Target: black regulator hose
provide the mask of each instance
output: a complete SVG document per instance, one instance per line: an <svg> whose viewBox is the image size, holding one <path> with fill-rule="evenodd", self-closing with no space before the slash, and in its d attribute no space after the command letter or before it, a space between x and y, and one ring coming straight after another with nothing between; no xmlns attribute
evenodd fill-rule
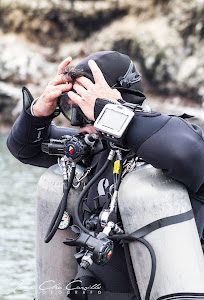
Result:
<svg viewBox="0 0 204 300"><path fill-rule="evenodd" d="M156 256L153 248L149 242L142 237L138 238L134 237L129 237L129 235L127 234L120 234L122 235L117 234L110 237L111 240L121 240L125 243L133 241L138 241L145 245L147 248L150 254L151 258L151 272L145 296L145 300L149 300L155 277L156 271ZM134 291L138 290L136 286L133 286ZM131 282L133 282L135 278L131 278ZM132 276L132 273L130 273L130 276Z"/></svg>
<svg viewBox="0 0 204 300"><path fill-rule="evenodd" d="M149 252L151 256L151 263L152 261L151 272L150 277L147 289L146 291L145 300L149 300L151 292L155 277L156 269L156 256L152 246L151 246L149 242L143 238L138 238L137 240L146 246L149 251Z"/></svg>
<svg viewBox="0 0 204 300"><path fill-rule="evenodd" d="M75 173L75 171L76 167L74 165L71 172L69 182L67 179L63 181L63 195L58 207L49 226L48 230L44 239L44 242L47 243L51 240L56 232L61 221L63 216L63 214L66 208L66 206L68 194L72 185Z"/></svg>
<svg viewBox="0 0 204 300"><path fill-rule="evenodd" d="M132 288L137 300L141 300L141 298L138 287L137 282L137 280L134 271L130 255L129 247L127 243L123 243L124 250L126 262L129 276L130 282L132 286Z"/></svg>
<svg viewBox="0 0 204 300"><path fill-rule="evenodd" d="M76 202L76 203L74 211L75 220L79 227L85 232L89 234L90 232L83 224L80 219L79 215L79 211L81 202L82 201L84 196L85 196L89 189L102 174L107 168L109 165L112 159L109 159L109 157L103 166L97 174L93 177L82 191L79 196Z"/></svg>

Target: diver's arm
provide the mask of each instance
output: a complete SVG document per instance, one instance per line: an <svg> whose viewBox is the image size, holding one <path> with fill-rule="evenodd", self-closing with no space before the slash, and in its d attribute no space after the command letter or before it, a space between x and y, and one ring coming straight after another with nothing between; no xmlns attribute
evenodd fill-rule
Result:
<svg viewBox="0 0 204 300"><path fill-rule="evenodd" d="M184 120L177 117L170 117L166 116L166 121L162 122L162 118L157 117L151 120L151 118L135 116L134 119L129 128L126 136L128 145L132 150L136 151L138 155L155 167L163 170L167 175L184 183L188 190L191 201L198 230L199 235L201 238L204 226L204 204L204 143L201 129L196 125L190 124ZM159 125L157 129L155 124Z"/></svg>
<svg viewBox="0 0 204 300"><path fill-rule="evenodd" d="M7 141L7 146L10 151L16 158L24 163L44 167L48 167L53 164L57 162L57 157L46 154L41 151L41 146L42 142L51 138L59 139L64 135L72 135L77 133L78 131L74 129L58 127L52 122L53 118L59 113L55 112L49 116L45 117L37 117L33 116L30 112L30 108L33 98L27 88L23 87L23 109L20 115L14 124L10 134Z"/></svg>
<svg viewBox="0 0 204 300"><path fill-rule="evenodd" d="M163 115L153 117L136 115L133 120L127 132L126 140L129 148L133 150L141 157L155 167L163 170L167 175L184 183L189 190L196 193L200 187L204 182L204 143L201 129L197 125L191 124L180 118Z"/></svg>

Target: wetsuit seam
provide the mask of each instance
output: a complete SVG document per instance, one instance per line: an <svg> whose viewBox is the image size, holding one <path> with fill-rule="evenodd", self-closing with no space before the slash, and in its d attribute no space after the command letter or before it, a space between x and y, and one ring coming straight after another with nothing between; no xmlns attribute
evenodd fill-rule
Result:
<svg viewBox="0 0 204 300"><path fill-rule="evenodd" d="M98 58L97 62L99 62L109 53L105 53L104 55L99 58ZM113 84L113 82L111 78L105 73L106 79L107 77L109 81ZM117 51L116 50L116 52L117 52Z"/></svg>
<svg viewBox="0 0 204 300"><path fill-rule="evenodd" d="M21 150L22 151L25 146L26 145L22 145L18 151L17 156L17 157L21 158L20 155Z"/></svg>
<svg viewBox="0 0 204 300"><path fill-rule="evenodd" d="M142 141L137 148L136 152L138 152L139 149L145 141L146 141L160 130L162 129L160 128L163 128L169 121L172 117L168 117L170 118L164 122L166 123L162 124L162 126L157 129L151 134Z"/></svg>
<svg viewBox="0 0 204 300"><path fill-rule="evenodd" d="M16 154L17 154L17 157L19 157L21 150L23 149L24 146L25 146L25 144L21 145L21 147L18 150ZM19 143L13 136L13 132L11 131L11 137L16 143ZM20 144L22 144L20 143Z"/></svg>
<svg viewBox="0 0 204 300"><path fill-rule="evenodd" d="M189 128L190 129L201 138L204 143L204 141L203 136L201 135L197 132L191 128L190 124L186 122L181 118L179 118L182 122L188 126Z"/></svg>

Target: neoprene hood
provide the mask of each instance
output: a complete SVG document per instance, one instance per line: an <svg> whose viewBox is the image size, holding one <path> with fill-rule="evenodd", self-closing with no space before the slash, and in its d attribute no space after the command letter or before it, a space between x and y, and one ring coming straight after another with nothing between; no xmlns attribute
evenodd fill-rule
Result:
<svg viewBox="0 0 204 300"><path fill-rule="evenodd" d="M120 53L116 51L102 51L93 54L87 57L78 64L75 68L81 70L86 73L86 77L90 79L90 80L94 82L94 80L90 69L87 62L91 59L95 61L102 72L107 82L111 87L119 90L124 100L128 102L141 104L145 99L145 95L141 92L143 91L141 79L141 76L136 67L131 60L127 55Z"/></svg>

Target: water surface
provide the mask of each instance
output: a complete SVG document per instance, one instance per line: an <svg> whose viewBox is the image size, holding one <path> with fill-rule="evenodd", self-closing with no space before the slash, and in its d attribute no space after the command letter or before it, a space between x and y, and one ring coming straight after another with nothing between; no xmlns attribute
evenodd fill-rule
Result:
<svg viewBox="0 0 204 300"><path fill-rule="evenodd" d="M7 149L6 144L6 136L0 136L0 223L0 300L25 300L34 299L35 293L35 211L36 185L40 176L44 171L44 169L23 164L14 158Z"/></svg>

